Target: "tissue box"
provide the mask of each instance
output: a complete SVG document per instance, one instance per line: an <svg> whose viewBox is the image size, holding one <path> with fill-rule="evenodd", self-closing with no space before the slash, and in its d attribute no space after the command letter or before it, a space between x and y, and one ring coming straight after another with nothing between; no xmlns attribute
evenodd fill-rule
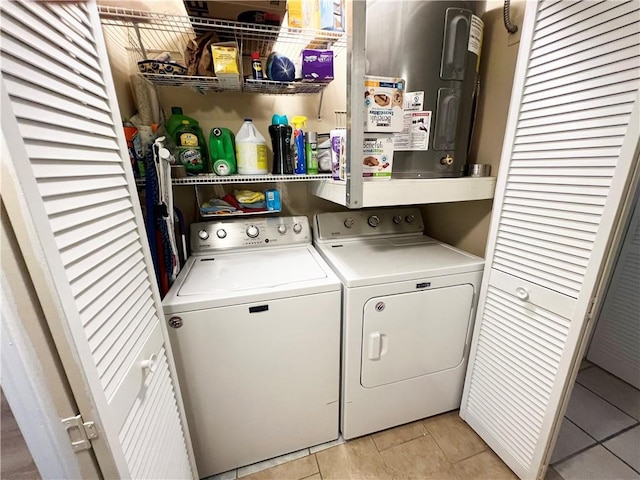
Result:
<svg viewBox="0 0 640 480"><path fill-rule="evenodd" d="M333 51L329 50L323 50L305 49L302 53L302 77L303 81L312 82L329 82L334 79L333 56Z"/></svg>
<svg viewBox="0 0 640 480"><path fill-rule="evenodd" d="M403 131L403 119L404 113L403 106L405 86L405 79L391 77L365 76L365 87L364 91L365 105L365 113L364 132L394 133Z"/></svg>
<svg viewBox="0 0 640 480"><path fill-rule="evenodd" d="M363 176L364 180L387 180L391 178L394 147L393 134L365 134L363 145L363 154L362 158L363 166Z"/></svg>

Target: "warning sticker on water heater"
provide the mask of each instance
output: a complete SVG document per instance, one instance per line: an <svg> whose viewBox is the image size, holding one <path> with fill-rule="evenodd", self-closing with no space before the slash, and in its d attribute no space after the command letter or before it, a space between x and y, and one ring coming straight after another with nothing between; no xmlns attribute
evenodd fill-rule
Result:
<svg viewBox="0 0 640 480"><path fill-rule="evenodd" d="M412 112L405 112L404 119L403 132L394 134L394 151L415 151L428 150L430 127L432 111L414 111Z"/></svg>
<svg viewBox="0 0 640 480"><path fill-rule="evenodd" d="M482 43L483 33L483 29L484 25L482 21L478 16L472 15L470 31L469 36L468 47L468 51L469 51L479 56Z"/></svg>

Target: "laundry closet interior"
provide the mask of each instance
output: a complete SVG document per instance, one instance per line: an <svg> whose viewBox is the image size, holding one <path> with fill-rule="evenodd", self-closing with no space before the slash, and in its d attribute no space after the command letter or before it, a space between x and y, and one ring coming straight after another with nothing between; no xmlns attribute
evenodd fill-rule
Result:
<svg viewBox="0 0 640 480"><path fill-rule="evenodd" d="M79 358L85 379L70 378L71 389L78 398L84 381L90 394L77 402L81 410L101 412L95 454L100 469L111 474L239 478L306 455L318 460L317 470L299 478L337 478L350 473L325 470L318 453L372 439L384 476L463 474L451 459L440 470L402 470L374 436L417 430L392 448L435 434L428 428L449 412L485 446L476 453L493 451L500 473L526 478L583 478L594 464L604 474L640 478L640 466L627 446L640 444L639 340L638 269L638 215L640 39L637 4L566 2L468 2L327 2L334 8L331 29L306 28L277 13L297 16L307 0L262 2L267 13L252 11L254 23L210 17L217 4L242 8L243 2L103 1L77 7L4 5L3 97L10 106L2 137L18 133L27 149L10 151L33 165L34 177L16 167L17 196L4 199L19 242L33 229L58 246L61 262L48 268L70 280L55 287L68 320L49 324L58 349L81 353L62 356L65 370ZM87 128L85 154L119 150L125 170L112 184L106 169L92 180L105 197L94 201L73 177L65 184L64 169L37 170L45 162L68 162L60 145L80 146L79 139L51 140L60 150L46 155L30 129L38 99L25 85L70 99L20 69L29 61L16 39L30 17L61 33L60 46L86 39L95 67L72 50L58 80L68 71L81 76L77 104L114 117L113 134ZM123 128L137 127L143 109L165 133L172 112L198 120L205 151L202 172L189 163L164 164L162 150L177 157L181 151L143 125L137 131L147 156L126 158ZM234 52L236 73L213 76L141 70L146 60L176 68L186 62L186 42L215 31L215 44ZM300 128L328 149L329 167L289 171L274 165L273 127L292 123L292 144ZM224 133L240 141L248 124L264 138L267 162L243 174L237 142L233 162L216 171L212 142ZM332 51L331 81L285 81L275 78L306 50ZM101 244L89 255L82 249L88 220L64 202L66 191L77 191L100 223ZM42 198L22 227L17 222L20 199L38 190ZM399 102L401 127L393 129L374 113ZM366 149L394 139L393 166L386 153ZM112 309L94 300L121 286ZM38 256L24 249L22 254L33 279ZM121 276L93 276L91 263ZM187 121L178 123L192 140L199 132ZM38 32L25 37L29 49L40 47ZM503 6L518 31L507 32ZM176 461L163 472L163 460L175 454ZM104 158L87 158L87 172ZM41 302L47 286L34 281ZM116 139L119 149L113 148L102 136ZM139 326L127 324L127 318L140 318ZM584 409L595 408L584 425ZM156 446L143 438L156 435Z"/></svg>

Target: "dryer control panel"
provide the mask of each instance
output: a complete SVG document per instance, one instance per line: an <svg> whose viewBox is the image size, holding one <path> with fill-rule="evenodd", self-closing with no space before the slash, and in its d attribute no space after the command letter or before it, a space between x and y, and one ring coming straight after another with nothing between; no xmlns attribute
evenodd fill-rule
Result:
<svg viewBox="0 0 640 480"><path fill-rule="evenodd" d="M365 209L356 211L323 213L315 215L314 219L315 239L320 241L377 236L382 236L423 233L424 225L420 209L412 207L405 208L373 209Z"/></svg>
<svg viewBox="0 0 640 480"><path fill-rule="evenodd" d="M190 229L190 245L192 254L201 254L223 250L251 248L267 248L281 246L310 244L312 239L309 219L304 216L293 216L289 217L255 217L212 222L192 223Z"/></svg>

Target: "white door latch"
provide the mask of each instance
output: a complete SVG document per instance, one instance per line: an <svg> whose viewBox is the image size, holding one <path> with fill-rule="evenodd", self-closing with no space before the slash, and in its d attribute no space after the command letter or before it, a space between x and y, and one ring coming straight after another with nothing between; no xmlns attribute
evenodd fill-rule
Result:
<svg viewBox="0 0 640 480"><path fill-rule="evenodd" d="M70 437L72 448L76 451L88 450L92 448L90 440L98 438L98 433L94 422L84 422L80 414L76 416L67 418L61 420Z"/></svg>

